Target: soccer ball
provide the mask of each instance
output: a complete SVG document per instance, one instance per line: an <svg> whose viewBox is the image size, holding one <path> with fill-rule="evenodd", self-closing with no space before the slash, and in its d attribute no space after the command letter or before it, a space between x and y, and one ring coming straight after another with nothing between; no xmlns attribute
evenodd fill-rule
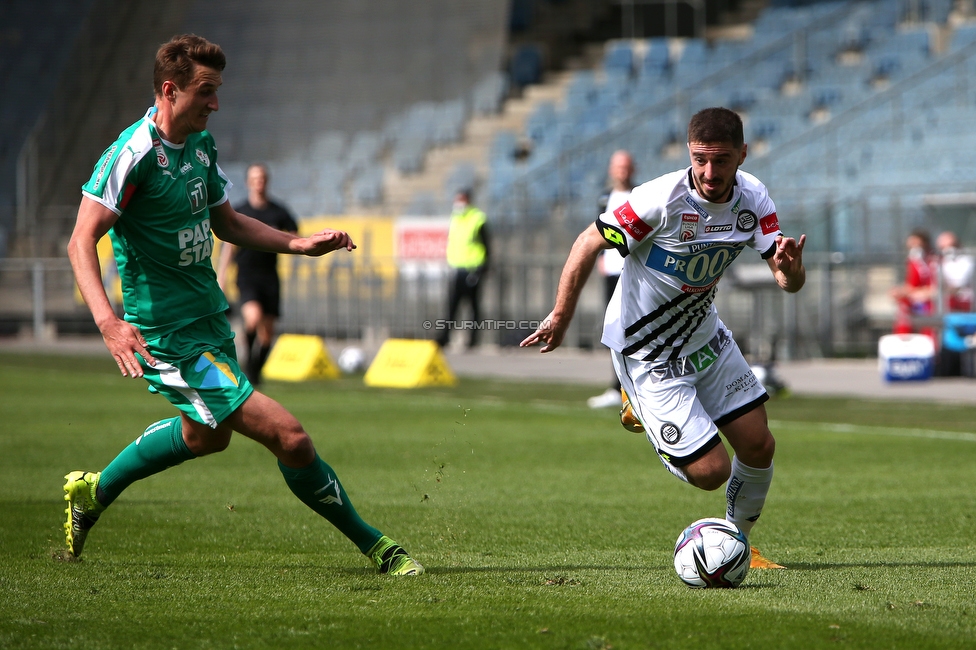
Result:
<svg viewBox="0 0 976 650"><path fill-rule="evenodd" d="M341 371L346 374L351 374L361 372L364 368L366 359L363 350L357 347L346 347L340 354L337 360L337 364Z"/></svg>
<svg viewBox="0 0 976 650"><path fill-rule="evenodd" d="M706 518L694 522L681 533L676 542L674 552L674 567L679 578L687 585L694 588L733 588L739 585L747 575L751 560L751 550L746 537L734 524L724 519Z"/></svg>

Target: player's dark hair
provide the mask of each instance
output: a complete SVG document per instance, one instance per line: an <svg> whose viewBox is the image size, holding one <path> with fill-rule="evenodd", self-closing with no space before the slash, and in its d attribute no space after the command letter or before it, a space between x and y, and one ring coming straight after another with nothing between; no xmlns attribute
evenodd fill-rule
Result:
<svg viewBox="0 0 976 650"><path fill-rule="evenodd" d="M170 79L180 90L185 89L193 78L195 63L222 72L226 65L226 58L220 46L212 43L201 37L191 34L176 35L168 42L160 46L156 55L153 80L154 91L157 96L162 94L162 83Z"/></svg>
<svg viewBox="0 0 976 650"><path fill-rule="evenodd" d="M698 112L691 118L688 128L688 143L730 143L736 148L741 148L744 143L743 126L742 121L738 114L726 108L718 107L704 109Z"/></svg>
<svg viewBox="0 0 976 650"><path fill-rule="evenodd" d="M920 228L916 228L911 231L909 235L911 237L915 237L919 239L926 254L930 254L932 251L931 237L928 231Z"/></svg>

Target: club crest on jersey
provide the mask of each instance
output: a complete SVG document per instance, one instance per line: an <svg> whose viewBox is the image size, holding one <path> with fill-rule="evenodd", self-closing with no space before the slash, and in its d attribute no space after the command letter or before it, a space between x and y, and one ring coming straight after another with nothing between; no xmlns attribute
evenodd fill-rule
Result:
<svg viewBox="0 0 976 650"><path fill-rule="evenodd" d="M641 241L654 230L640 218L634 210L628 201L613 211L613 213L620 225L637 241Z"/></svg>
<svg viewBox="0 0 976 650"><path fill-rule="evenodd" d="M196 149L196 157L201 163L207 167L211 166L210 165L210 160L208 155L204 151L200 149Z"/></svg>
<svg viewBox="0 0 976 650"><path fill-rule="evenodd" d="M684 213L682 215L679 233L679 241L686 242L694 240L697 236L699 218L699 214L692 214Z"/></svg>
<svg viewBox="0 0 976 650"><path fill-rule="evenodd" d="M675 444L681 439L681 430L676 424L669 422L665 422L662 426L660 432L661 437L667 444Z"/></svg>
<svg viewBox="0 0 976 650"><path fill-rule="evenodd" d="M767 235L776 232L780 229L779 227L777 214L775 212L764 217L759 221L763 235Z"/></svg>
<svg viewBox="0 0 976 650"><path fill-rule="evenodd" d="M739 230L745 232L750 232L755 229L758 223L758 219L755 213L749 210L741 210L738 215L736 225Z"/></svg>
<svg viewBox="0 0 976 650"><path fill-rule="evenodd" d="M168 167L169 162L160 139L154 138L152 142L156 154L158 166L165 168Z"/></svg>

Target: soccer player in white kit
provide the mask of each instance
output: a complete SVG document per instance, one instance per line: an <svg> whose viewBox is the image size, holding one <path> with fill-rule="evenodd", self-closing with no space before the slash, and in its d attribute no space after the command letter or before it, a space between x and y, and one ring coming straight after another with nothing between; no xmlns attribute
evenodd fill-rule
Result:
<svg viewBox="0 0 976 650"><path fill-rule="evenodd" d="M614 247L625 257L623 272L606 312L602 342L611 349L615 370L651 443L670 472L700 489L715 490L726 484L727 518L749 536L763 508L773 474L774 439L769 430L764 403L769 399L713 305L717 284L726 268L747 246L762 254L782 290L798 292L806 281L802 255L805 235L796 240L781 233L774 204L760 180L738 169L748 154L740 117L726 108L707 108L692 116L688 129L689 168L663 175L634 189L628 202L603 214L576 239L560 277L554 309L535 332L522 342L523 347L542 343L543 354L561 345L582 289L600 252ZM719 436L720 431L735 452L731 460ZM765 562L754 549L754 568Z"/></svg>

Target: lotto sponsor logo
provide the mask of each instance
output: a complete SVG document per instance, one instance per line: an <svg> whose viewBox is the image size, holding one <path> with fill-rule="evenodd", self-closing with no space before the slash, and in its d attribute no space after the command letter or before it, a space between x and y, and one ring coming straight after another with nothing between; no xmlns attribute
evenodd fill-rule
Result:
<svg viewBox="0 0 976 650"><path fill-rule="evenodd" d="M705 227L704 231L705 233L724 232L730 232L733 228L732 224L726 224L724 225L709 225Z"/></svg>
<svg viewBox="0 0 976 650"><path fill-rule="evenodd" d="M640 219L628 201L613 211L613 213L620 225L637 241L641 241L654 230L650 226Z"/></svg>
<svg viewBox="0 0 976 650"><path fill-rule="evenodd" d="M699 214L692 214L684 213L682 215L679 233L679 240L683 242L694 240L697 236L697 232L699 219Z"/></svg>
<svg viewBox="0 0 976 650"><path fill-rule="evenodd" d="M779 226L777 214L775 212L764 217L759 220L760 226L763 234L766 235L779 231L780 227Z"/></svg>
<svg viewBox="0 0 976 650"><path fill-rule="evenodd" d="M616 246L621 246L625 245L625 239L622 233L614 227L608 225L604 225L602 234L606 241Z"/></svg>

